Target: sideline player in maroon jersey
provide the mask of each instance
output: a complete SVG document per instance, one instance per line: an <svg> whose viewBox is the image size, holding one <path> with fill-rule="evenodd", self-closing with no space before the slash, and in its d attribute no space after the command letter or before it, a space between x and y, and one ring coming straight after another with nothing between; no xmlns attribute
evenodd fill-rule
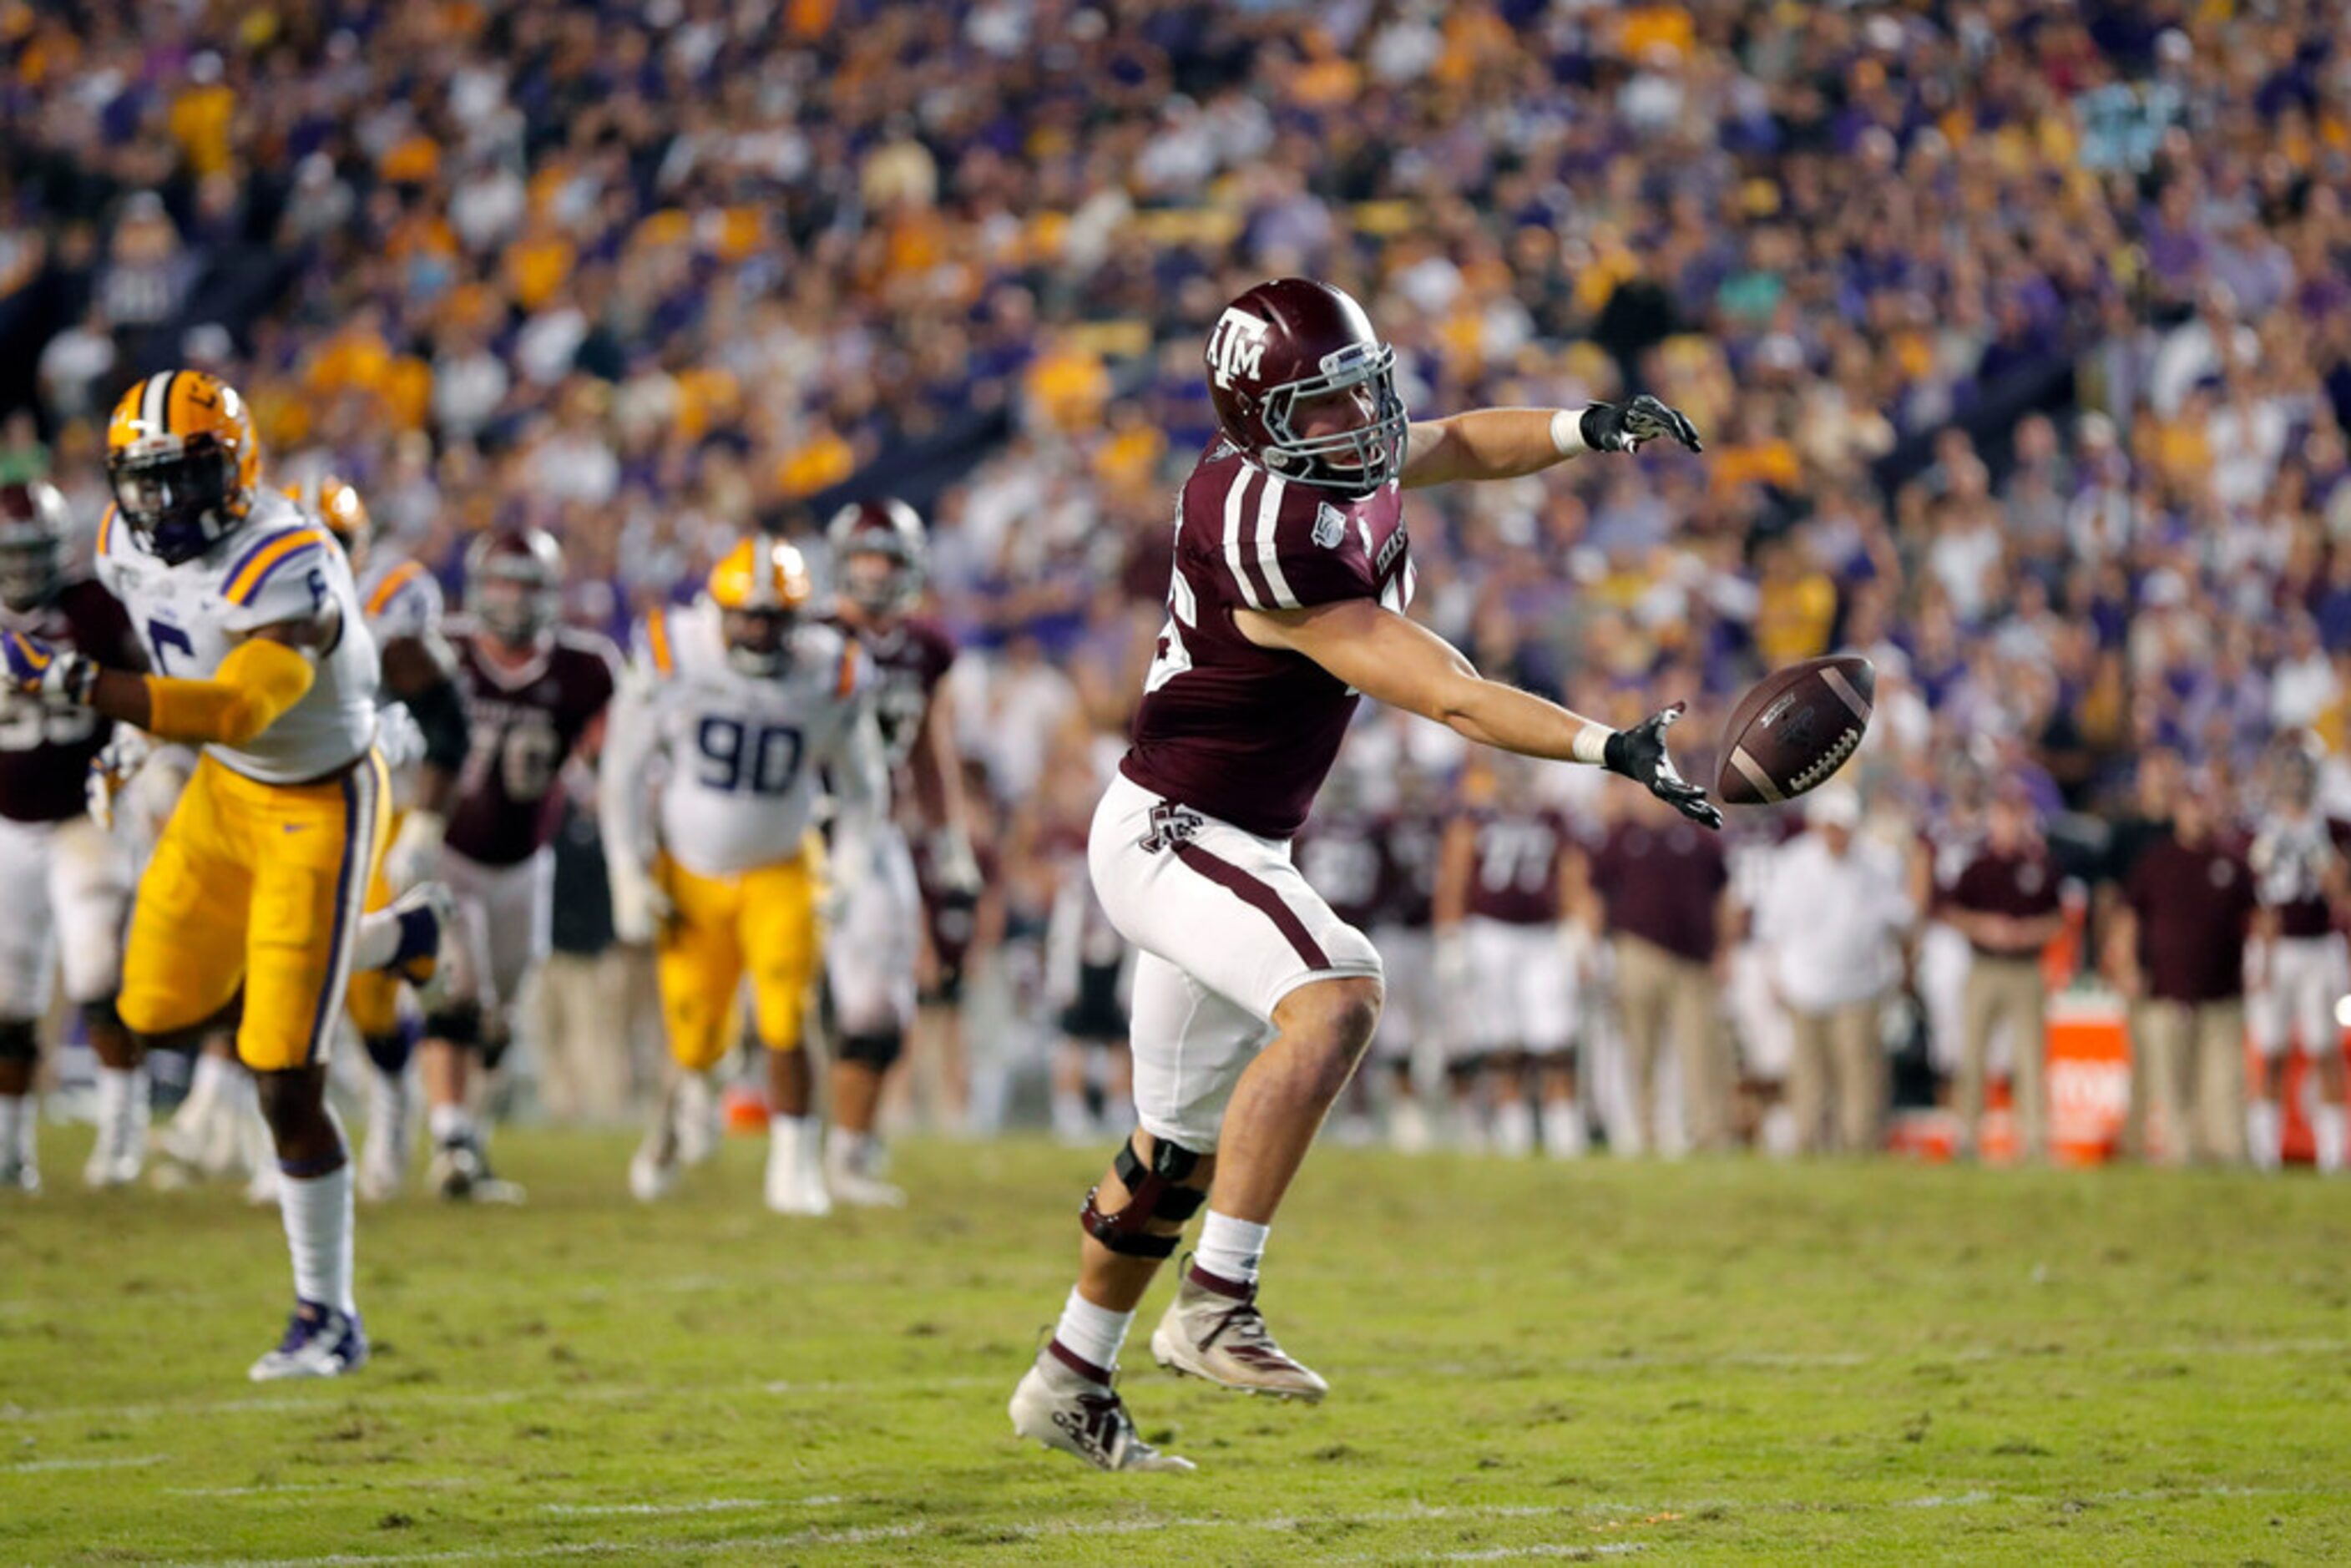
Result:
<svg viewBox="0 0 2351 1568"><path fill-rule="evenodd" d="M1599 765L1635 779L1695 819L1719 827L1720 813L1671 766L1664 740L1677 706L1620 733L1478 673L1458 651L1404 614L1414 589L1401 489L1533 474L1587 450L1632 451L1658 437L1699 448L1689 421L1651 396L1575 410L1495 409L1410 423L1395 387L1395 355L1352 298L1329 285L1290 277L1256 286L1226 307L1208 336L1206 362L1220 430L1181 493L1166 620L1121 772L1098 807L1090 839L1090 869L1110 919L1137 948L1132 1038L1139 1128L1083 1207L1080 1275L1050 1343L1015 1390L1009 1411L1016 1431L1106 1469L1191 1468L1141 1440L1112 1381L1118 1353L1142 1296L1204 1199L1210 1208L1193 1263L1151 1342L1155 1356L1174 1370L1246 1390L1319 1400L1327 1385L1278 1345L1256 1306L1258 1270L1270 1224L1316 1132L1373 1036L1382 998L1381 962L1367 937L1335 916L1291 864L1289 847L1332 764L1362 694L1447 725L1468 739L1553 760Z"/></svg>
<svg viewBox="0 0 2351 1568"><path fill-rule="evenodd" d="M2318 743L2305 733L2283 737L2274 749L2271 797L2250 852L2258 901L2250 1004L2250 1032L2262 1064L2249 1103L2247 1133L2251 1160L2257 1168L2275 1169L2281 1161L2282 1111L2289 1045L2298 1048L2316 1075L2312 1117L2314 1163L2320 1174L2337 1174L2346 1163L2345 1064L2336 1006L2351 985L2351 957L2336 919L2351 890L2343 847L2345 825L2329 818L2319 803Z"/></svg>
<svg viewBox="0 0 2351 1568"><path fill-rule="evenodd" d="M1491 1140L1495 1153L1525 1157L1536 1149L1536 1113L1527 1081L1531 1071L1541 1078L1541 1140L1544 1152L1559 1159L1583 1155L1588 1140L1575 1090L1573 1046L1583 1014L1576 954L1570 948L1586 913L1575 876L1569 874L1571 834L1562 815L1531 799L1528 778L1517 768L1488 767L1479 758L1467 770L1461 804L1447 824L1441 852L1436 909L1440 973L1456 977L1464 1019L1460 1036L1464 1068L1483 1077L1491 1099Z"/></svg>
<svg viewBox="0 0 2351 1568"><path fill-rule="evenodd" d="M520 1191L492 1175L467 1097L469 1061L476 1052L492 1071L511 1041L514 1009L526 978L550 948L554 838L560 818L559 772L573 756L594 749L616 681L619 653L607 638L559 625L563 566L560 546L547 530L522 525L483 534L466 552L466 614L446 624L471 737L443 841L443 874L459 906L446 1000L427 1018L420 1057L434 1152L430 1178L444 1198L518 1202Z"/></svg>
<svg viewBox="0 0 2351 1568"><path fill-rule="evenodd" d="M837 591L829 620L857 635L877 673L876 708L897 805L890 829L872 835L873 864L858 879L826 952L828 980L840 1037L831 1079L832 1124L828 1136L827 1179L835 1197L853 1205L896 1206L904 1195L881 1179L882 1150L873 1131L884 1078L902 1052L917 1008L916 974L927 904L948 904L967 912L977 902L980 878L971 849L952 716L942 685L956 656L954 640L941 622L917 612L926 572L926 531L920 517L904 501L885 498L849 504L835 514L826 528ZM910 827L925 833L929 882L920 879L906 832Z"/></svg>
<svg viewBox="0 0 2351 1568"><path fill-rule="evenodd" d="M114 733L112 722L82 704L67 705L10 692L0 693L0 880L16 900L0 929L0 1189L39 1190L32 1081L38 1053L38 1025L49 1009L52 969L61 964L67 997L79 1011L99 1066L98 1136L84 1174L90 1186L118 1186L137 1179L147 1134L145 1089L137 1047L115 1012L124 926L133 879L129 853L111 833L86 814L85 779ZM120 605L97 581L66 573L70 513L62 493L45 482L0 486L0 629L79 651L113 667L145 670L145 655Z"/></svg>

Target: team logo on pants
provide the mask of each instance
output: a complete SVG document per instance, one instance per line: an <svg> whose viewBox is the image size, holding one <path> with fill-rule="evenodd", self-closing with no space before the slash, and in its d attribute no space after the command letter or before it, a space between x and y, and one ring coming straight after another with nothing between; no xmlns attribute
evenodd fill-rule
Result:
<svg viewBox="0 0 2351 1568"><path fill-rule="evenodd" d="M1147 852L1155 853L1172 845L1180 845L1192 840L1205 826L1205 820L1191 808L1164 801L1152 807L1149 819L1150 831L1139 841L1140 847Z"/></svg>

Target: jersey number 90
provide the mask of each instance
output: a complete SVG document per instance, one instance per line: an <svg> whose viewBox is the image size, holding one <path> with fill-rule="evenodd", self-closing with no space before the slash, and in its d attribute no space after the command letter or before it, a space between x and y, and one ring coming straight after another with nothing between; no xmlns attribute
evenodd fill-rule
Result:
<svg viewBox="0 0 2351 1568"><path fill-rule="evenodd" d="M702 786L718 792L778 795L788 792L795 783L804 750L801 731L786 726L750 726L740 720L715 716L703 717L696 729L696 744L700 758L696 777Z"/></svg>

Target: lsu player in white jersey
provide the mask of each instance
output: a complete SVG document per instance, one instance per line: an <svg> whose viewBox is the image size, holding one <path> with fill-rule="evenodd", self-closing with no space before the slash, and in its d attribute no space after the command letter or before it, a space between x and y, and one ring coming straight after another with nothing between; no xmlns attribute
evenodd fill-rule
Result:
<svg viewBox="0 0 2351 1568"><path fill-rule="evenodd" d="M254 1379L336 1375L363 1363L367 1344L352 1294L352 1176L340 1128L326 1103L326 1049L354 969L431 964L439 947L441 904L419 896L368 918L365 897L387 836L388 789L375 742L379 662L346 560L326 530L259 481L259 454L246 404L232 388L203 371L162 371L134 385L115 407L109 428L108 473L116 502L99 527L94 566L143 641L152 674L117 669L19 632L0 638L0 664L14 688L204 750L139 882L117 1009L134 1038L148 1047L196 1032L243 995L237 1053L256 1076L281 1174L280 1198L298 1301L281 1343L253 1364Z"/></svg>
<svg viewBox="0 0 2351 1568"><path fill-rule="evenodd" d="M394 898L435 878L456 781L468 753L470 735L464 702L454 679L455 655L440 631L444 601L439 583L421 563L378 546L371 516L358 489L331 473L319 473L287 490L304 512L332 532L351 565L366 624L378 647L382 669L379 743L391 779L392 837L368 899L371 911L389 906ZM421 1015L400 1006L401 978L388 971L370 970L353 976L346 1009L375 1071L368 1076L368 1135L356 1176L360 1197L380 1202L398 1191L408 1167L414 1097L407 1068L419 1037Z"/></svg>
<svg viewBox="0 0 2351 1568"><path fill-rule="evenodd" d="M712 571L704 598L685 611L655 610L645 622L608 731L601 802L617 930L624 941L653 943L665 1026L675 1070L655 1125L631 1166L631 1187L641 1199L658 1198L672 1184L677 1161L676 1085L720 1063L737 1041L739 994L747 975L758 1036L766 1051L772 1114L765 1200L777 1213L819 1215L830 1210L803 1037L818 968L826 860L815 819L828 778L834 796L835 864L860 866L886 805L887 781L867 662L853 636L801 616L812 589L798 549L765 536L745 539Z"/></svg>

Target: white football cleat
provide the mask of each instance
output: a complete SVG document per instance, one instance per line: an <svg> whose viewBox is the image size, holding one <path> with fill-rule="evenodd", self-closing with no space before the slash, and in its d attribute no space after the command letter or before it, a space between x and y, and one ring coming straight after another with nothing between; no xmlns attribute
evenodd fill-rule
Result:
<svg viewBox="0 0 2351 1568"><path fill-rule="evenodd" d="M1579 1102L1554 1100L1543 1103L1541 1114L1543 1152L1554 1160L1573 1160L1583 1157L1589 1153L1589 1135L1582 1107Z"/></svg>
<svg viewBox="0 0 2351 1568"><path fill-rule="evenodd" d="M831 1213L833 1205L811 1120L778 1118L771 1122L771 1140L764 1184L765 1206L777 1214L820 1218Z"/></svg>
<svg viewBox="0 0 2351 1568"><path fill-rule="evenodd" d="M674 1145L656 1134L651 1134L633 1155L629 1166L629 1185L632 1195L638 1202L650 1203L659 1201L674 1189L679 1175L679 1162L674 1156Z"/></svg>
<svg viewBox="0 0 2351 1568"><path fill-rule="evenodd" d="M37 1162L28 1155L0 1157L0 1192L17 1192L28 1196L37 1196L42 1190L42 1184Z"/></svg>
<svg viewBox="0 0 2351 1568"><path fill-rule="evenodd" d="M298 1301L279 1346L259 1358L249 1369L249 1377L256 1382L338 1376L363 1365L368 1354L367 1342L359 1318L316 1302Z"/></svg>
<svg viewBox="0 0 2351 1568"><path fill-rule="evenodd" d="M1328 1393L1328 1382L1285 1353L1272 1336L1256 1304L1256 1284L1224 1289L1204 1284L1187 1266L1176 1296L1152 1335L1150 1350L1162 1366L1179 1375L1195 1376L1237 1390L1317 1403Z"/></svg>
<svg viewBox="0 0 2351 1568"><path fill-rule="evenodd" d="M1104 1471L1185 1472L1196 1469L1189 1459L1161 1452L1141 1438L1113 1383L1100 1380L1063 1360L1055 1344L1048 1345L1018 1385L1008 1407L1017 1435L1076 1457Z"/></svg>
<svg viewBox="0 0 2351 1568"><path fill-rule="evenodd" d="M83 1170L84 1186L95 1191L126 1186L138 1183L144 1167L144 1129L102 1128Z"/></svg>
<svg viewBox="0 0 2351 1568"><path fill-rule="evenodd" d="M1492 1119L1492 1152L1505 1157L1524 1158L1535 1152L1537 1119L1534 1106L1525 1099L1502 1103L1494 1108Z"/></svg>
<svg viewBox="0 0 2351 1568"><path fill-rule="evenodd" d="M880 1178L888 1155L880 1139L872 1134L846 1134L835 1127L829 1140L824 1161L825 1177L834 1198L852 1207L891 1208L905 1207L907 1199L903 1189Z"/></svg>
<svg viewBox="0 0 2351 1568"><path fill-rule="evenodd" d="M444 1200L520 1206L528 1197L523 1186L495 1176L476 1141L470 1139L444 1144L435 1152L429 1170L429 1181Z"/></svg>
<svg viewBox="0 0 2351 1568"><path fill-rule="evenodd" d="M1435 1133L1426 1110L1418 1100L1399 1098L1389 1106L1388 1131L1391 1146L1399 1153L1416 1155L1426 1153L1435 1145Z"/></svg>

